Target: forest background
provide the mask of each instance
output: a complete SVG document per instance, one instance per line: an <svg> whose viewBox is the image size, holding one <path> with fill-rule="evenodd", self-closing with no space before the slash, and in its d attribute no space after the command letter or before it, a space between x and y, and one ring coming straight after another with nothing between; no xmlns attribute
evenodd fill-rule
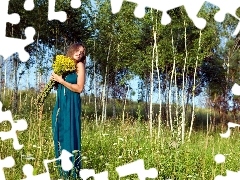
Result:
<svg viewBox="0 0 240 180"><path fill-rule="evenodd" d="M165 26L161 24L161 12L147 7L144 18L137 18L133 15L136 4L124 1L123 5L119 13L112 14L110 0L92 1L82 0L81 8L75 9L71 8L69 0L59 0L56 4L56 11L63 10L68 14L67 20L62 23L56 20L48 21L47 12L48 5L47 1L35 0L35 11L25 11L23 7L24 0L10 0L9 13L17 12L21 17L21 21L18 25L7 24L7 37L25 38L24 29L30 25L36 29L35 42L25 48L30 54L30 60L22 64L17 53L0 63L0 99L3 103L3 110L11 110L15 118L27 118L31 125L28 132L22 135L22 142L28 143L27 147L22 153L29 159L30 154L37 155L32 160L34 165L41 167L41 158L46 155L40 147L49 142L47 157L53 157L51 137L51 131L43 132L43 128L50 127L51 111L55 102L55 91L51 93L45 103L43 111L39 113L35 106L34 101L47 82L52 71L52 62L55 55L64 54L67 47L74 42L84 42L87 47L87 83L82 94L83 148L85 167L92 168L102 171L108 168L114 174L114 168L122 163L126 163L138 158L146 158L152 153L151 160L147 160L147 165L157 167L161 178L177 177L184 179L189 176L199 178L206 178L211 179L218 173L223 173L225 169L231 167L237 169L240 165L233 160L231 165L223 167L218 171L213 162L213 149L217 146L219 151L224 147L227 152L226 140L220 145L218 132L226 131L227 122L233 122L238 123L239 117L240 99L231 93L231 89L234 83L239 83L240 73L239 74L240 39L239 35L232 37L238 21L228 14L223 23L216 22L213 17L219 9L213 5L205 3L198 15L207 20L207 26L202 30L197 29L193 23L188 17L183 7L176 8L168 12L172 19L171 23ZM210 154L204 155L203 162L204 168L200 171L197 164L202 158L202 152L198 150L203 144L206 149L210 147ZM167 162L160 164L156 163L167 157L171 153ZM122 144L118 142L127 140L132 143ZM114 149L108 143L114 144L117 139L117 144ZM153 158L161 151L162 155L157 158ZM103 140L111 133L111 139ZM198 152L198 160L192 160ZM1 127L6 131L9 125ZM189 145L195 151L189 152ZM172 151L162 151L170 147ZM36 174L43 169L37 168ZM142 154L138 152L146 147ZM179 157L180 151L185 153ZM36 145L39 150L33 150ZM23 160L17 166L21 167ZM188 164L184 159L189 158ZM9 170L9 177L13 173ZM21 172L16 175L22 177ZM53 172L54 178L58 174ZM137 86L132 85L133 80ZM97 142L102 142L101 147ZM2 148L3 152L8 149Z"/></svg>

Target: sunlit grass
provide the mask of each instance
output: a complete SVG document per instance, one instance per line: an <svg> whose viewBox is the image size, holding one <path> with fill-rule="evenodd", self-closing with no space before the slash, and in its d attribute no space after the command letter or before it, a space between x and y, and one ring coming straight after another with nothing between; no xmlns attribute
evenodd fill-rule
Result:
<svg viewBox="0 0 240 180"><path fill-rule="evenodd" d="M219 174L225 174L226 170L238 171L240 166L238 159L240 153L239 131L235 130L232 136L227 139L222 139L218 133L209 135L201 132L195 132L192 134L191 141L187 141L182 145L171 140L171 134L168 130L164 130L159 138L157 138L157 129L154 128L153 137L150 137L149 128L147 123L139 123L141 122L131 123L125 122L124 124L116 122L108 121L97 126L94 122L82 121L82 146L83 168L94 169L96 173L108 171L110 179L118 179L118 175L116 171L116 167L141 159L145 160L145 169L154 168L158 170L159 175L157 179L165 179L169 178L176 179L212 179ZM29 125L28 130L23 132L19 132L18 135L20 144L24 144L24 148L18 151L14 150L12 144L12 140L1 141L1 160L8 156L12 156L15 160L15 166L9 169L5 168L6 179L19 179L23 178L22 167L28 163L33 165L35 174L44 173L43 159L54 159L54 156L51 127L51 123L50 119L45 119L39 121L31 117L26 117ZM217 165L214 160L214 156L219 153L226 155L226 164ZM49 165L52 179L58 179L58 174L53 163ZM132 175L125 178L132 179L137 175Z"/></svg>
<svg viewBox="0 0 240 180"><path fill-rule="evenodd" d="M119 179L118 175L115 168L143 158L145 165L145 169L156 168L158 172L158 179L202 179L213 180L218 174L226 175L226 170L236 171L240 170L240 164L239 160L240 152L239 129L233 129L231 137L223 140L217 132L206 132L205 129L197 131L193 131L190 141L186 140L184 144L172 137L172 134L167 127L161 127L161 132L159 137L157 126L153 128L152 138L150 134L148 122L135 119L126 119L123 123L121 118L110 119L97 125L93 117L84 117L82 123L82 160L83 168L90 169L94 169L96 173L108 171L109 175L109 179ZM6 179L25 179L22 169L25 164L31 164L34 168L34 175L46 172L43 163L43 159L54 159L54 150L52 138L51 121L51 110L53 102L47 102L49 103L41 120L39 120L35 111L31 103L23 101L21 106L25 110L20 114L12 116L16 119L25 118L28 123L28 130L18 133L19 142L25 146L20 150L14 150L11 140L0 141L0 151L1 159L11 156L15 159L15 163L14 167L4 169ZM59 177L55 164L51 163L49 166L51 179L58 179ZM214 156L220 153L226 155L226 163L220 164L216 164L214 160ZM10 123L6 121L1 123L0 131L9 131L11 127ZM137 179L137 175L131 175L120 179ZM227 131L225 126L223 132ZM9 110L11 106L7 106Z"/></svg>

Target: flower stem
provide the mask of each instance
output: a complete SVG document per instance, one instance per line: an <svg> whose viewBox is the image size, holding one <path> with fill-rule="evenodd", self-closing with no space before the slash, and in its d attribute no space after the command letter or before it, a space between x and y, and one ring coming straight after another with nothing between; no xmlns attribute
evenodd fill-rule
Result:
<svg viewBox="0 0 240 180"><path fill-rule="evenodd" d="M37 106L40 107L41 107L41 106L44 102L47 97L51 91L51 90L54 86L56 82L54 80L50 80L46 85L46 87L44 89L37 98Z"/></svg>

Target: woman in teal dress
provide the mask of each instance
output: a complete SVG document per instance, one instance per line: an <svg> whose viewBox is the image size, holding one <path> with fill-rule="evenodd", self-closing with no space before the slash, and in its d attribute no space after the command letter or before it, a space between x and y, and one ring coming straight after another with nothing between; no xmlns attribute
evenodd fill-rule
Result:
<svg viewBox="0 0 240 180"><path fill-rule="evenodd" d="M52 79L58 82L57 88L57 92L56 103L53 110L52 117L52 125L53 137L55 149L55 155L57 159L60 156L63 149L74 155L71 159L74 165L71 171L66 172L62 170L61 165L59 161L57 162L58 164L61 177L65 179L69 177L73 177L73 179L79 178L79 171L81 167L81 111L81 101L80 94L84 88L85 80L85 66L86 56L85 54L86 50L84 45L80 43L76 43L71 45L68 50L66 56L72 58L76 65L76 72L70 73L63 77L53 73L51 79Z"/></svg>

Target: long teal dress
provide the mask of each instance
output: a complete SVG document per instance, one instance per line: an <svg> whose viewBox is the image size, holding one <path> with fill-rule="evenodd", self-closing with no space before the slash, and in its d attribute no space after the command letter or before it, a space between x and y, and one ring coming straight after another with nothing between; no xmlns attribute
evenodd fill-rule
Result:
<svg viewBox="0 0 240 180"><path fill-rule="evenodd" d="M71 152L74 156L70 158L74 165L74 167L71 171L67 172L63 171L61 167L61 162L57 161L59 169L60 175L62 178L73 177L73 179L79 178L79 171L81 167L80 152L81 154L81 101L80 94L72 91L60 84L58 84L57 88L57 92L56 103L52 115L52 127L56 158L59 157L63 149L67 150L70 154ZM75 72L67 75L64 79L68 82L73 84L77 84L77 75Z"/></svg>

